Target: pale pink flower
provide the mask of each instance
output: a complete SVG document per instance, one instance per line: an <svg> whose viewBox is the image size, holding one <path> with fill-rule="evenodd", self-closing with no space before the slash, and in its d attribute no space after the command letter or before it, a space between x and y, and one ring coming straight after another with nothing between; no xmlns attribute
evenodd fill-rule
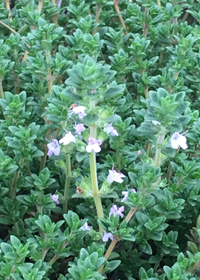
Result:
<svg viewBox="0 0 200 280"><path fill-rule="evenodd" d="M85 115L86 117L85 109L86 111L86 107L82 106L77 106L72 109L72 110L76 115L77 113L80 119L82 119Z"/></svg>
<svg viewBox="0 0 200 280"><path fill-rule="evenodd" d="M62 144L63 142L63 145L67 145L72 142L76 143L76 138L74 137L70 131L68 132L67 133L63 138L59 140L59 143Z"/></svg>
<svg viewBox="0 0 200 280"><path fill-rule="evenodd" d="M141 149L140 151L139 149L137 153L139 154L137 155L139 155L143 154L142 153Z"/></svg>
<svg viewBox="0 0 200 280"><path fill-rule="evenodd" d="M180 132L177 132L173 133L171 138L170 139L171 147L174 149L178 149L179 147L179 146L183 149L187 149L188 147L186 142L187 140L185 136L181 134L178 133Z"/></svg>
<svg viewBox="0 0 200 280"><path fill-rule="evenodd" d="M77 91L75 87L74 89L74 93L77 93Z"/></svg>
<svg viewBox="0 0 200 280"><path fill-rule="evenodd" d="M95 93L96 91L96 89L92 89L91 92L91 93Z"/></svg>
<svg viewBox="0 0 200 280"><path fill-rule="evenodd" d="M110 210L109 217L113 214L115 218L117 215L121 215L120 216L122 219L123 217L124 216L122 212L124 211L124 206L122 206L118 208L117 205L113 205Z"/></svg>
<svg viewBox="0 0 200 280"><path fill-rule="evenodd" d="M107 134L111 134L113 136L118 136L119 135L115 127L112 126L112 122L111 124L106 124L104 128L104 130Z"/></svg>
<svg viewBox="0 0 200 280"><path fill-rule="evenodd" d="M102 242L106 242L110 239L113 240L113 234L111 233L106 233L104 230L104 234L102 240L104 241Z"/></svg>
<svg viewBox="0 0 200 280"><path fill-rule="evenodd" d="M54 194L52 195L51 196L52 200L57 204L59 204L59 195L55 194Z"/></svg>
<svg viewBox="0 0 200 280"><path fill-rule="evenodd" d="M89 137L89 141L87 146L86 149L87 152L90 153L92 152L92 150L97 153L101 151L100 144L101 146L102 142L101 140L94 139L96 138Z"/></svg>
<svg viewBox="0 0 200 280"><path fill-rule="evenodd" d="M122 183L123 181L122 177L123 178L127 177L126 176L120 172L119 173L113 169L111 170L109 170L109 175L107 177L107 182L111 184L111 183L115 181L115 182Z"/></svg>
<svg viewBox="0 0 200 280"><path fill-rule="evenodd" d="M54 154L55 156L59 156L60 152L60 148L61 150L59 143L57 139L53 139L52 142L48 143L47 145L48 151L47 155L50 156L52 156Z"/></svg>
<svg viewBox="0 0 200 280"><path fill-rule="evenodd" d="M82 132L86 129L84 125L82 124L77 124L74 126L74 130L75 129L77 134L80 135L81 135L81 131Z"/></svg>

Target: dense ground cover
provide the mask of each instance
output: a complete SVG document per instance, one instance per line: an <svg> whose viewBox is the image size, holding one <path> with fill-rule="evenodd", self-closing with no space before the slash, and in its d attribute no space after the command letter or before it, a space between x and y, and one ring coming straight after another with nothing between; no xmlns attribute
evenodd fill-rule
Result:
<svg viewBox="0 0 200 280"><path fill-rule="evenodd" d="M9 1L0 1L0 195L0 280L41 280L128 279L175 280L200 279L200 171L200 120L199 116L200 76L200 2L191 0L169 2L165 0L113 1L67 0L49 1L27 0Z"/></svg>

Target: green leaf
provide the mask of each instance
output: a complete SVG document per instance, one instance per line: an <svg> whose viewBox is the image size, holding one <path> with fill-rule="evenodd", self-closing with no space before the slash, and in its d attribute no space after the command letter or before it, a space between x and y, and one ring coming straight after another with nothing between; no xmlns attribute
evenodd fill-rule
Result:
<svg viewBox="0 0 200 280"><path fill-rule="evenodd" d="M93 113L90 113L86 115L83 119L84 123L89 126L95 123L99 118L99 116Z"/></svg>

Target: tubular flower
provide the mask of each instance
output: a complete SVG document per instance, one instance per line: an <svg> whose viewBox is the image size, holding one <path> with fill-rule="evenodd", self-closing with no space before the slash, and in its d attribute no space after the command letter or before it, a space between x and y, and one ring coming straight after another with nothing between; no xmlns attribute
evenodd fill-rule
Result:
<svg viewBox="0 0 200 280"><path fill-rule="evenodd" d="M109 175L107 177L107 182L111 184L111 183L115 181L115 182L122 183L123 181L123 179L121 178L127 177L125 175L120 172L119 173L113 169L111 170L109 170Z"/></svg>
<svg viewBox="0 0 200 280"><path fill-rule="evenodd" d="M81 227L80 228L80 229L85 230L91 230L91 229L87 222Z"/></svg>
<svg viewBox="0 0 200 280"><path fill-rule="evenodd" d="M50 156L52 156L54 154L55 156L59 156L60 152L60 148L61 150L59 143L57 139L53 139L52 142L48 143L47 145L48 151L47 155Z"/></svg>
<svg viewBox="0 0 200 280"><path fill-rule="evenodd" d="M86 129L84 125L82 124L77 124L74 126L74 130L75 129L77 134L80 135L81 135L81 131L82 132Z"/></svg>
<svg viewBox="0 0 200 280"><path fill-rule="evenodd" d="M87 152L90 153L92 152L92 150L97 153L101 151L100 144L101 146L102 142L101 140L94 139L96 138L89 137L89 141L87 146L86 149Z"/></svg>
<svg viewBox="0 0 200 280"><path fill-rule="evenodd" d="M82 119L85 115L86 117L85 109L86 111L86 107L82 106L77 106L72 109L72 110L76 115L77 113L80 119Z"/></svg>
<svg viewBox="0 0 200 280"><path fill-rule="evenodd" d="M104 234L102 240L104 241L102 242L106 242L110 239L113 240L113 234L111 233L106 233L104 230Z"/></svg>
<svg viewBox="0 0 200 280"><path fill-rule="evenodd" d="M105 128L104 126L104 130L107 134L111 134L113 136L118 136L119 135L115 127L112 126L112 122L111 124L106 124Z"/></svg>
<svg viewBox="0 0 200 280"><path fill-rule="evenodd" d="M124 195L124 198L120 201L123 202L128 198L128 191L122 191L122 195ZM136 193L136 191L133 187L131 190L131 192Z"/></svg>
<svg viewBox="0 0 200 280"><path fill-rule="evenodd" d="M118 208L117 205L113 205L110 210L109 217L113 214L116 218L117 214L118 216L119 214L122 219L123 217L124 216L122 212L124 211L124 206L122 206Z"/></svg>
<svg viewBox="0 0 200 280"><path fill-rule="evenodd" d="M76 143L76 138L74 137L70 131L68 132L67 133L63 138L59 140L59 143L62 144L63 142L63 145L67 145L72 142Z"/></svg>
<svg viewBox="0 0 200 280"><path fill-rule="evenodd" d="M178 133L180 132L176 132L174 133L173 133L171 138L170 139L171 147L174 149L178 149L180 147L183 149L187 149L188 147L186 142L187 140L185 136L181 134Z"/></svg>
<svg viewBox="0 0 200 280"><path fill-rule="evenodd" d="M52 200L57 204L59 204L59 195L55 194L54 194L52 195L51 196Z"/></svg>

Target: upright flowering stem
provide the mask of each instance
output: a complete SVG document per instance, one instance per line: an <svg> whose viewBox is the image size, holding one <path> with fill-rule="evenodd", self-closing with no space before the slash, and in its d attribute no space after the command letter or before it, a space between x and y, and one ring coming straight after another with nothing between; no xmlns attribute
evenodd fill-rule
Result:
<svg viewBox="0 0 200 280"><path fill-rule="evenodd" d="M161 150L163 143L163 142L165 138L166 131L165 127L161 126L160 132L159 132L157 136L156 151L154 162L154 163L156 167L160 167L161 163Z"/></svg>
<svg viewBox="0 0 200 280"><path fill-rule="evenodd" d="M94 200L97 212L98 219L100 219L104 217L103 211L101 199L99 192L98 185L97 177L96 162L96 154L93 150L90 155L90 165L91 181L92 185L93 193ZM90 125L90 137L96 138L96 127L94 123L91 127ZM102 227L99 227L100 232L104 232L103 231Z"/></svg>
<svg viewBox="0 0 200 280"><path fill-rule="evenodd" d="M65 213L67 212L69 196L69 192L71 176L71 164L70 151L68 145L65 146L66 162L66 167L65 171L66 177L65 181L64 194L63 211Z"/></svg>

